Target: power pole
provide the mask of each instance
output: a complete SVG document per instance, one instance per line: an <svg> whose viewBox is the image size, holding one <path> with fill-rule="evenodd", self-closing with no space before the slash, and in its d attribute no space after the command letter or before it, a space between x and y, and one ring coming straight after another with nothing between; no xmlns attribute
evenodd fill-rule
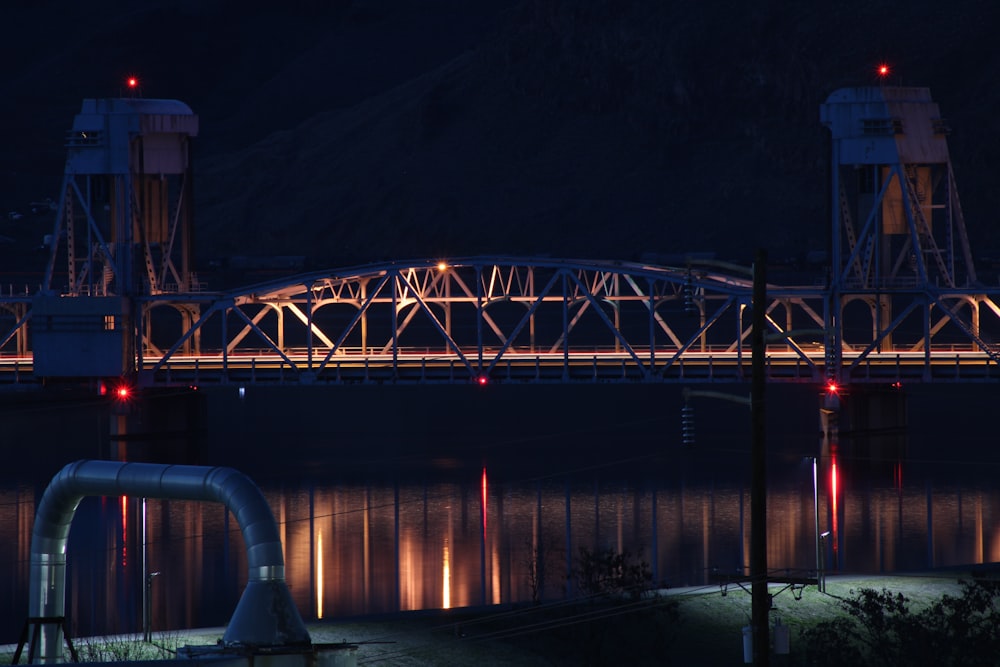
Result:
<svg viewBox="0 0 1000 667"><path fill-rule="evenodd" d="M752 356L750 401L752 441L751 520L751 553L750 557L752 609L753 664L757 667L767 667L769 663L769 618L770 598L768 592L767 539L766 516L766 462L765 417L765 349L764 345L766 320L766 250L758 249L753 266L751 352Z"/></svg>

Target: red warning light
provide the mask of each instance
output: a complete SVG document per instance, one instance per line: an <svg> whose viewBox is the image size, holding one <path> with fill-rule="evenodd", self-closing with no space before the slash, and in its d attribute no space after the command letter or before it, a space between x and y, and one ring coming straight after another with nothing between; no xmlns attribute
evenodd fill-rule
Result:
<svg viewBox="0 0 1000 667"><path fill-rule="evenodd" d="M826 388L827 393L833 395L839 394L840 388L836 382L831 380L827 383Z"/></svg>
<svg viewBox="0 0 1000 667"><path fill-rule="evenodd" d="M129 399L131 395L131 388L127 385L122 384L116 387L114 394L116 398L120 401L125 401Z"/></svg>
<svg viewBox="0 0 1000 667"><path fill-rule="evenodd" d="M481 386L485 386L488 382L488 377L486 376L479 376L477 379L477 383Z"/></svg>
<svg viewBox="0 0 1000 667"><path fill-rule="evenodd" d="M883 79L889 76L891 72L889 65L885 63L880 63L877 67L876 71L878 76Z"/></svg>
<svg viewBox="0 0 1000 667"><path fill-rule="evenodd" d="M129 89L136 89L139 83L138 78L133 76L131 76L126 79L126 84Z"/></svg>

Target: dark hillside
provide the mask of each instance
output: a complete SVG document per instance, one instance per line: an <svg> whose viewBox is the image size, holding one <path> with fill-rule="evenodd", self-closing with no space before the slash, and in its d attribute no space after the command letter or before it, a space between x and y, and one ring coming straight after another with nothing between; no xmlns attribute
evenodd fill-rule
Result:
<svg viewBox="0 0 1000 667"><path fill-rule="evenodd" d="M995 186L1000 139L997 51L994 46L1000 8L984 0L959 0L950 4L847 0L822 6L797 3L690 3L632 0L421 1L289 2L257 8L234 2L155 2L127 12L125 2L106 0L53 25L44 43L25 37L2 48L19 63L0 82L21 132L0 149L0 203L11 209L56 189L61 171L61 137L84 96L107 96L125 70L142 73L146 96L183 98L202 117L197 170L199 249L203 257L243 254L305 254L313 263L344 264L383 259L482 253L534 253L631 259L645 252L716 251L720 256L745 258L756 245L767 245L774 257L795 257L825 246L828 232L826 131L818 124L819 105L832 90L846 85L874 85L874 65L883 59L895 67L894 84L928 86L953 129L950 144L970 235L980 256L1000 253L1000 234L993 223L1000 196ZM23 3L15 11L22 25L35 24L58 3Z"/></svg>

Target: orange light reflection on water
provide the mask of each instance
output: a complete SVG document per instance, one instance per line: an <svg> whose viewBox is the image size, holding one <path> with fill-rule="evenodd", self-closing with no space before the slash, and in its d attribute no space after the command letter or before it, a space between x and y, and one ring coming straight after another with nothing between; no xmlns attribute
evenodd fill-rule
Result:
<svg viewBox="0 0 1000 667"><path fill-rule="evenodd" d="M127 566L127 545L128 541L127 534L127 513L128 503L127 496L120 496L121 515L122 535L122 565L123 567Z"/></svg>
<svg viewBox="0 0 1000 667"><path fill-rule="evenodd" d="M322 531L317 531L316 548L317 555L316 562L316 602L317 618L322 620L323 616L324 575L323 565L324 561L323 539Z"/></svg>
<svg viewBox="0 0 1000 667"><path fill-rule="evenodd" d="M532 600L532 584L548 599L560 597L578 548L625 550L656 565L658 579L669 582L700 584L707 570L741 571L746 566L749 497L744 486L686 487L670 494L616 484L584 485L575 488L492 484L481 468L466 484L343 485L268 492L279 519L289 587L303 615L317 619L362 614ZM825 565L875 572L1000 560L1000 490L940 487L923 482L896 490L901 473L888 466L880 470L875 485L848 484L858 474L850 458L823 456L828 494L819 498L821 517L828 516L834 560ZM158 628L185 627L198 623L205 596L240 591L247 577L246 553L237 523L223 524L224 511L194 502L159 501L149 505L149 567L164 573L153 586L154 617ZM775 568L808 569L816 563L812 486L801 483L769 492L769 562ZM131 538L128 497L109 498L108 561L123 563L118 539ZM115 579L81 568L71 573L74 605L95 589L102 599L114 599ZM7 522L19 526L27 550L34 494L23 494L17 519ZM228 564L222 571L212 566L222 554ZM76 615L89 611L74 606Z"/></svg>
<svg viewBox="0 0 1000 667"><path fill-rule="evenodd" d="M443 547L442 584L442 609L451 609L451 573L450 554L447 540Z"/></svg>

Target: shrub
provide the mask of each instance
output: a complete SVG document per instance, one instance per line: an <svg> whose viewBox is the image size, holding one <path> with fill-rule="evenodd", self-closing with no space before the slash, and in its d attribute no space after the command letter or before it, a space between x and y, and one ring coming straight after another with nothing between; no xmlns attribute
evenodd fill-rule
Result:
<svg viewBox="0 0 1000 667"><path fill-rule="evenodd" d="M947 595L917 613L910 609L910 602L904 595L886 590L861 589L840 603L847 616L818 624L804 634L809 664L823 666L851 664L859 667L932 665L936 667L994 665L1000 652L1000 609L997 604L1000 590L995 584L974 581L962 583L962 593L959 597Z"/></svg>

